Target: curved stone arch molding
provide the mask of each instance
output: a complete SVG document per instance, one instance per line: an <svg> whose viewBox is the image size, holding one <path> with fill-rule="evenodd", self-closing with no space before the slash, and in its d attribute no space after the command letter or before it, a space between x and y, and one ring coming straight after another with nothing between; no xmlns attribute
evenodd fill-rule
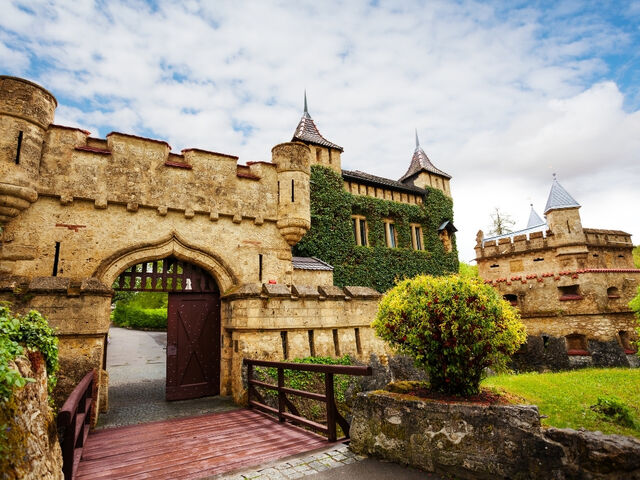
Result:
<svg viewBox="0 0 640 480"><path fill-rule="evenodd" d="M92 276L97 278L106 285L111 286L117 277L127 268L133 265L147 261L159 260L171 256L196 265L206 270L217 281L221 294L239 283L237 277L231 268L216 254L189 245L174 232L167 237L155 243L149 244L141 244L117 251L102 261L95 271Z"/></svg>

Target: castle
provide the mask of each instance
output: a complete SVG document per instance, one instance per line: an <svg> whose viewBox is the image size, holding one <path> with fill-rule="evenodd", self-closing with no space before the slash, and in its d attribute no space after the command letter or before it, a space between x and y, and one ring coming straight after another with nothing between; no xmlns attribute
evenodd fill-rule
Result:
<svg viewBox="0 0 640 480"><path fill-rule="evenodd" d="M479 230L475 249L480 277L492 285L519 310L528 332L528 342L514 358L517 368L546 368L561 369L582 366L639 366L633 343L635 336L635 317L628 305L636 293L640 278L640 270L634 267L631 236L621 231L583 228L579 212L580 204L560 185L555 174L544 212L546 221L541 218L532 207L527 227L520 231L487 238Z"/></svg>
<svg viewBox="0 0 640 480"><path fill-rule="evenodd" d="M321 258L294 257L291 250L313 227L310 174L313 167L340 176L345 195L374 199L379 204L404 206L425 223L373 218L347 211L354 233L344 241L357 249L371 244L393 261L406 255L418 256L431 266L431 274L446 271L436 260L447 257L450 272L458 266L450 197L450 176L434 167L418 143L407 173L398 181L340 169L342 148L322 137L306 109L291 141L272 148L271 161L239 164L237 156L192 148L174 154L166 142L114 131L99 139L84 130L53 124L57 100L39 85L23 79L0 75L0 300L9 300L17 311L34 308L46 315L59 334L61 369L56 397L62 400L89 369L96 369L99 411L108 407L107 338L113 289L169 292L169 310L167 356L167 397L172 399L221 394L243 401L242 358L279 359L311 355L349 355L364 360L387 353L384 343L375 337L370 324L375 315L380 293L368 287L334 286L332 266ZM439 194L446 205L427 216L426 209Z"/></svg>

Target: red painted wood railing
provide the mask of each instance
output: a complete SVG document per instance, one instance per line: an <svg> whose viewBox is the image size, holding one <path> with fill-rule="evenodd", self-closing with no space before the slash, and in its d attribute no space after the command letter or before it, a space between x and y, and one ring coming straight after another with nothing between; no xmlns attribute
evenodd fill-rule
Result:
<svg viewBox="0 0 640 480"><path fill-rule="evenodd" d="M372 370L370 366L327 365L322 364L305 364L286 362L278 362L244 359L244 363L247 367L248 391L248 406L276 415L281 423L287 420L295 424L305 426L326 434L329 442L335 442L337 438L337 425L339 425L348 439L349 433L349 424L337 410L334 392L334 374L365 376L372 375ZM288 388L284 386L284 369L323 373L325 378L325 393L323 394ZM326 403L327 421L326 425L302 417L293 403L287 398L287 394L299 396ZM254 366L276 368L278 377L278 385L273 385L253 378L253 370ZM260 387L276 391L278 395L278 405L277 409L266 404L256 387Z"/></svg>
<svg viewBox="0 0 640 480"><path fill-rule="evenodd" d="M72 480L76 472L90 428L92 408L94 404L93 392L94 388L94 371L92 370L82 379L69 396L58 413L57 422L59 431L63 432L61 443L63 462L63 471L65 480Z"/></svg>

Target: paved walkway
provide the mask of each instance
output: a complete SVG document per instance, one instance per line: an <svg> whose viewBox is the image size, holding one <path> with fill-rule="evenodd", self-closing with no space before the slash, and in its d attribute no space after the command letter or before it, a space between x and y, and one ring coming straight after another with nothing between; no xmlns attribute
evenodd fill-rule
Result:
<svg viewBox="0 0 640 480"><path fill-rule="evenodd" d="M391 479L414 480L443 480L439 476L397 464L357 455L350 451L347 445L333 445L314 452L300 455L258 467L210 477L205 480L284 480L304 478L306 480L340 480L344 479L363 480L386 480Z"/></svg>
<svg viewBox="0 0 640 480"><path fill-rule="evenodd" d="M107 352L107 370L109 374L109 411L99 415L98 429L136 424L234 410L240 408L232 402L230 397L215 396L183 401L166 402L165 397L166 371L166 332L146 332L113 327L109 329L110 341Z"/></svg>

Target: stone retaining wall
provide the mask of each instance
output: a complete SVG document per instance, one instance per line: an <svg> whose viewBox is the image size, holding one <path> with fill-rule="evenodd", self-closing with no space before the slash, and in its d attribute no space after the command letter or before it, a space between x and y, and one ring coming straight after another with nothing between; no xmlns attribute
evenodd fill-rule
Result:
<svg viewBox="0 0 640 480"><path fill-rule="evenodd" d="M41 354L30 354L32 361L24 357L18 357L10 367L19 369L21 376L36 379L24 387L15 391L12 399L0 409L0 424L4 424L6 438L0 440L5 443L6 451L1 453L7 457L2 460L0 478L10 480L62 480L62 456L53 414L48 402L47 381L46 369Z"/></svg>
<svg viewBox="0 0 640 480"><path fill-rule="evenodd" d="M567 429L542 429L537 406L509 405L485 406L459 403L451 404L423 400L385 392L367 392L359 395L354 406L351 428L351 449L356 453L373 455L426 470L463 479L478 480L508 479L513 480L535 479L564 480L582 479L597 480L640 479L640 442L630 437Z"/></svg>

